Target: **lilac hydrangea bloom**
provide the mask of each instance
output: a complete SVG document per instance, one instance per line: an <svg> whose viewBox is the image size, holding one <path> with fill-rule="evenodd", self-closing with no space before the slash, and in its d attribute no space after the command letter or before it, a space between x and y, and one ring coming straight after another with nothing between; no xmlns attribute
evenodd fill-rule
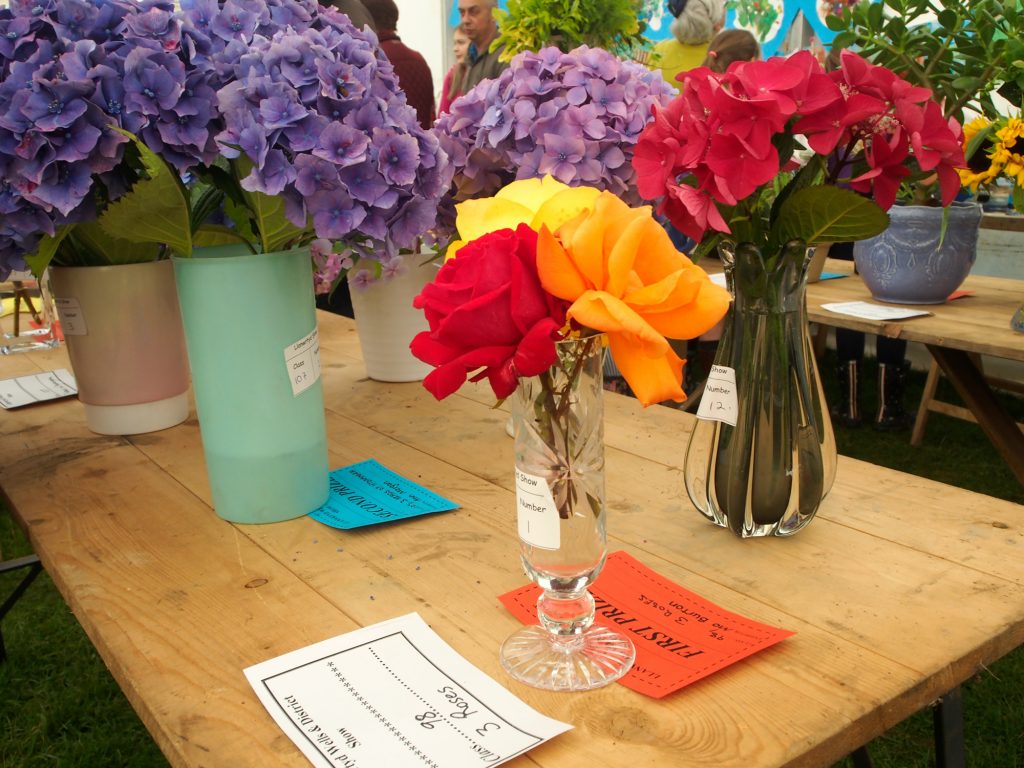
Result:
<svg viewBox="0 0 1024 768"><path fill-rule="evenodd" d="M454 204L467 199L494 195L500 188L514 180L551 174L570 186L585 184L609 190L633 205L641 202L635 188L636 177L631 162L633 146L651 116L653 104L664 106L677 94L659 75L634 62L626 62L601 49L582 46L566 54L553 47L517 55L500 77L482 82L454 102L450 112L440 117L432 129L454 165L453 185L444 201L440 233L450 236L454 231Z"/></svg>

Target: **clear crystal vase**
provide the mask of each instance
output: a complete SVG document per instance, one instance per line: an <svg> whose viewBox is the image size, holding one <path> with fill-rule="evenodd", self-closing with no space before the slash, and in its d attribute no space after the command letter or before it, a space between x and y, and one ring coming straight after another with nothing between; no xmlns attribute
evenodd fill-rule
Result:
<svg viewBox="0 0 1024 768"><path fill-rule="evenodd" d="M507 639L501 649L501 663L513 677L538 688L568 691L588 690L611 683L629 670L635 657L632 643L619 633L594 623L595 603L588 590L603 567L606 556L602 375L603 337L595 336L558 343L558 363L540 376L521 380L511 400L515 439L517 517L522 562L527 573L543 590L536 606L540 625L522 628Z"/></svg>
<svg viewBox="0 0 1024 768"><path fill-rule="evenodd" d="M776 253L766 254L750 243L724 244L719 249L733 298L715 359L716 397L728 401L729 379L734 378L734 410L727 402L721 411L736 423L720 420L701 403L698 419L687 446L684 468L686 491L699 511L715 523L743 537L792 535L810 522L834 482L837 463L835 440L810 340L805 303L806 278L811 252L802 243L793 241Z"/></svg>

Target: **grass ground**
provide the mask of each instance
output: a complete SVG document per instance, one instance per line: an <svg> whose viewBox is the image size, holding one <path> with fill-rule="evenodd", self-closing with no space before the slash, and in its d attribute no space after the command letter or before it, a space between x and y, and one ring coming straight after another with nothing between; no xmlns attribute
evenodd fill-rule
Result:
<svg viewBox="0 0 1024 768"><path fill-rule="evenodd" d="M161 768L167 764L46 574L41 575L2 626L10 659L0 666L0 766L7 768ZM923 446L909 449L907 433L883 434L866 427L855 429L836 428L840 453L1024 504L1024 490L1005 466L976 425L933 414ZM1024 768L1024 649L1018 649L963 686L968 764L971 768ZM931 712L924 710L869 745L877 768L922 768L934 764ZM29 553L31 549L8 515L0 512L0 550L7 558ZM874 413L874 366L868 360L864 385L866 413ZM907 403L918 403L924 375L914 373L909 383ZM1024 421L1024 401L1007 397L1007 403L1016 419ZM7 595L16 580L0 576L0 597ZM822 366L826 383L835 386L828 358ZM839 764L844 768L853 765L849 760Z"/></svg>

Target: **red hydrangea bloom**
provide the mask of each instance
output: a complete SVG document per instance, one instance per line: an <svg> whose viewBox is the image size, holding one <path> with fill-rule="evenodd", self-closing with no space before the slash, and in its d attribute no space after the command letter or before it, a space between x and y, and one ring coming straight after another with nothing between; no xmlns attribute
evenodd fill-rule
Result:
<svg viewBox="0 0 1024 768"><path fill-rule="evenodd" d="M710 230L729 234L731 216L749 221L753 213L746 200L756 200L781 172L792 168L795 150L802 146L815 153L828 172L823 184L845 186L870 195L883 210L892 207L901 183L935 176L945 205L954 198L961 184L955 169L964 166L960 124L946 119L928 89L915 87L884 67L876 66L850 51L843 51L840 70L827 74L813 55L803 50L787 58L775 57L762 62L736 62L720 75L702 67L683 74L683 93L666 108L655 108L655 117L638 140L633 158L642 197L660 200L658 210L689 236L699 239Z"/></svg>

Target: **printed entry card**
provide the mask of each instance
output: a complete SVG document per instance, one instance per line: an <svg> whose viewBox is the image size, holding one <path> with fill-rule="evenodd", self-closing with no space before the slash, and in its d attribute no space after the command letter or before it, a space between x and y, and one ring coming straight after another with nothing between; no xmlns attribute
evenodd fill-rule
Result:
<svg viewBox="0 0 1024 768"><path fill-rule="evenodd" d="M0 407L10 409L41 402L77 395L77 385L74 377L68 369L63 368L52 371L13 378L0 381Z"/></svg>
<svg viewBox="0 0 1024 768"><path fill-rule="evenodd" d="M426 768L474 768L501 764L572 728L536 712L455 652L416 614L408 614L328 640L245 669L245 675L274 720L316 767L379 768L386 766L422 766Z"/></svg>
<svg viewBox="0 0 1024 768"><path fill-rule="evenodd" d="M345 530L432 513L457 509L458 505L409 480L371 459L332 471L329 476L329 495L327 501L309 515L315 520L329 526Z"/></svg>
<svg viewBox="0 0 1024 768"><path fill-rule="evenodd" d="M760 623L726 610L668 580L623 551L610 554L604 568L590 591L596 602L596 622L616 629L631 639L636 649L636 660L632 669L619 682L631 689L654 698L660 698L793 635L790 631ZM524 623L536 624L536 604L540 588L531 584L498 597L514 616Z"/></svg>

